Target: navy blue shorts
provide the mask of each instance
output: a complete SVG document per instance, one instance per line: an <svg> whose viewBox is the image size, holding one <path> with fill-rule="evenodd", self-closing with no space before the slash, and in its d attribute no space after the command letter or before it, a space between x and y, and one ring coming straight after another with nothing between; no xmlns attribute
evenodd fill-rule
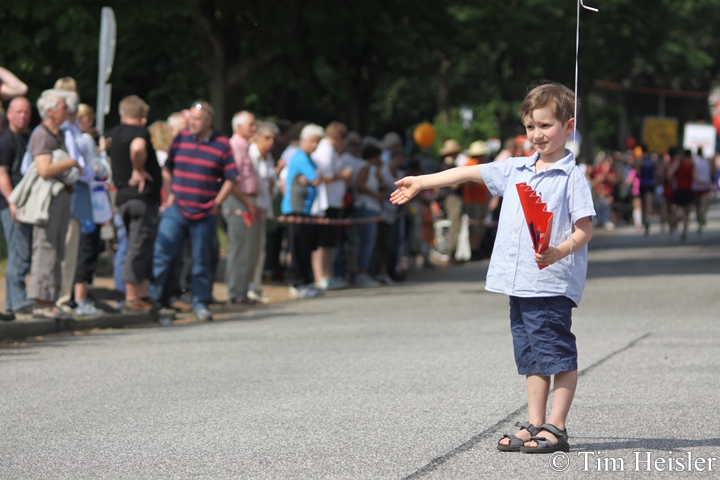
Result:
<svg viewBox="0 0 720 480"><path fill-rule="evenodd" d="M571 330L572 319L571 314L575 304L572 300L564 296L525 298L510 296L510 316L515 358L519 374L523 375L538 374L548 376L567 371L577 370L577 356L576 339Z"/></svg>

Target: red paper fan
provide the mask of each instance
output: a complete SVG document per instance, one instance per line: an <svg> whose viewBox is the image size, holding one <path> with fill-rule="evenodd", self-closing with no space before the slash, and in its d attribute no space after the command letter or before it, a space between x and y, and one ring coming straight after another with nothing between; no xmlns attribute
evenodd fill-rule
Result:
<svg viewBox="0 0 720 480"><path fill-rule="evenodd" d="M541 253L548 248L552 231L552 227L553 213L547 211L547 205L542 200L540 196L528 185L524 182L516 184L516 185L530 235L535 253ZM541 270L549 265L538 265Z"/></svg>

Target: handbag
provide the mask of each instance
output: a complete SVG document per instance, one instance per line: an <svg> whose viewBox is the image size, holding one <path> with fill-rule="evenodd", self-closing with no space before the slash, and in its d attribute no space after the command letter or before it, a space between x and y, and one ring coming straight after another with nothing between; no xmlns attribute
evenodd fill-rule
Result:
<svg viewBox="0 0 720 480"><path fill-rule="evenodd" d="M97 224L103 224L109 221L112 217L112 210L109 198L106 190L106 186L104 182L92 182L91 189L91 198L93 214L93 221Z"/></svg>

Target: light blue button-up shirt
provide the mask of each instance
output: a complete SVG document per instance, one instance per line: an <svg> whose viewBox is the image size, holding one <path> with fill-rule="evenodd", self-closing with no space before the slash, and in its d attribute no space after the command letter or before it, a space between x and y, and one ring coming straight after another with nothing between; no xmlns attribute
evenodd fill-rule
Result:
<svg viewBox="0 0 720 480"><path fill-rule="evenodd" d="M488 291L521 297L537 297L566 296L579 304L585 285L587 266L587 244L561 261L540 270L534 259L534 250L517 189L516 184L524 182L534 189L547 205L547 210L554 213L550 246L556 247L570 237L575 223L580 219L595 215L590 185L575 163L574 155L566 149L566 157L538 173L535 172L535 164L539 156L536 152L532 157L514 157L503 161L479 165L484 182L493 195L504 197L494 249L491 258L485 287Z"/></svg>

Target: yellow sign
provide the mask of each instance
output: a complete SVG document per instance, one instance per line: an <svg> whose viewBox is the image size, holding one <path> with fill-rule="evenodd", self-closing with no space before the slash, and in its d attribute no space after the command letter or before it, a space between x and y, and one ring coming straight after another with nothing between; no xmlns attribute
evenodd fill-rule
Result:
<svg viewBox="0 0 720 480"><path fill-rule="evenodd" d="M642 141L647 146L649 151L655 153L664 153L668 152L669 148L674 147L678 145L678 122L676 118L658 117L649 117L644 117L643 124L643 134Z"/></svg>

